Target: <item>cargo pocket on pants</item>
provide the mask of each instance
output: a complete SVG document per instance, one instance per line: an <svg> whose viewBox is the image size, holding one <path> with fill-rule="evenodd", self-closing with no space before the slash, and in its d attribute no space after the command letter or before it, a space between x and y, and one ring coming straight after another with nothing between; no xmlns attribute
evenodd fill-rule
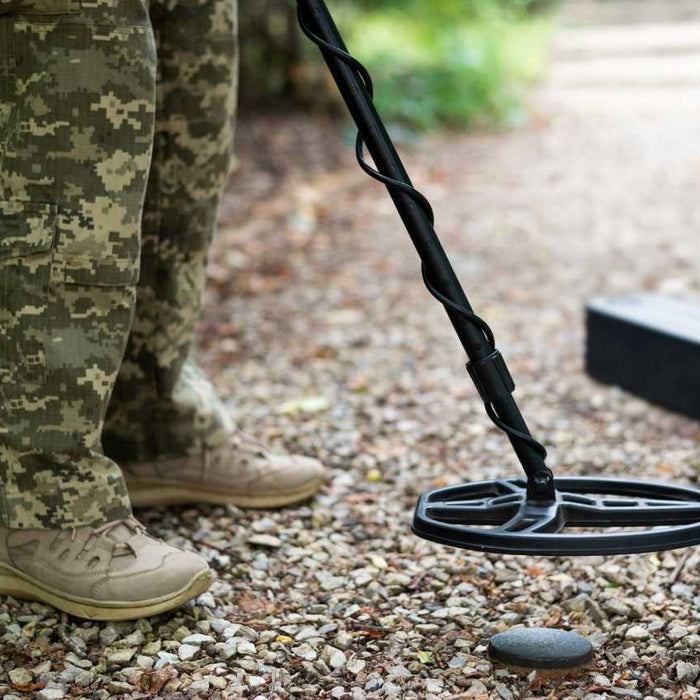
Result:
<svg viewBox="0 0 700 700"><path fill-rule="evenodd" d="M13 201L0 201L0 382L18 382L41 383L45 380L47 364L46 360L47 326L52 250L56 236L57 218L57 208L54 204Z"/></svg>

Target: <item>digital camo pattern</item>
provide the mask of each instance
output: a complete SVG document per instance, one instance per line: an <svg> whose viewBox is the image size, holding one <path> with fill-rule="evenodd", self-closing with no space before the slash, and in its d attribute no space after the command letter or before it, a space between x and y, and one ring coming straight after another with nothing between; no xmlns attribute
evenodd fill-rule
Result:
<svg viewBox="0 0 700 700"><path fill-rule="evenodd" d="M210 383L188 358L205 278L207 252L215 231L218 202L229 169L236 90L237 53L235 0L151 0L151 13L158 50L158 78L155 145L143 219L142 270L138 287L136 314L126 353L110 407L104 437L105 452L121 463L192 454L220 445L234 430L229 416Z"/></svg>
<svg viewBox="0 0 700 700"><path fill-rule="evenodd" d="M77 12L80 8L80 0L0 0L0 14L12 12L24 12L54 14L58 14L70 12Z"/></svg>
<svg viewBox="0 0 700 700"><path fill-rule="evenodd" d="M125 517L131 511L120 468L102 453L100 435L109 397L117 374L132 319L139 259L141 216L151 154L155 109L155 46L146 7L141 0L82 0L79 13L75 2L63 0L0 0L0 227L0 517L5 526L67 528ZM50 5L53 11L62 6L67 13L40 14Z"/></svg>
<svg viewBox="0 0 700 700"><path fill-rule="evenodd" d="M209 382L187 358L203 283L207 248L214 233L217 202L228 168L235 89L235 15L231 0L175 0L151 3L150 10L158 39L159 65L147 7L139 0L0 0L0 347L0 481L0 519L12 527L72 527L125 517L131 508L119 468L101 452L100 431L132 319L140 253L141 216L153 142L155 73L158 68L158 127L143 224L143 271L136 322L122 370L106 443L133 457L189 452L221 443L233 429L229 417Z"/></svg>

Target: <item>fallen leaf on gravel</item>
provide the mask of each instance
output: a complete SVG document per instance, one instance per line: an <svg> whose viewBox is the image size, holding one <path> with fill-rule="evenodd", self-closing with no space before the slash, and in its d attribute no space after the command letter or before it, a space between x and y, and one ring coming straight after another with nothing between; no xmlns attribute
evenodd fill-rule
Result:
<svg viewBox="0 0 700 700"><path fill-rule="evenodd" d="M327 397L319 395L298 398L286 402L281 405L280 410L283 414L308 413L316 413L324 411L330 407L330 403Z"/></svg>
<svg viewBox="0 0 700 700"><path fill-rule="evenodd" d="M562 616L561 612L556 612L545 622L544 627L553 627L559 624Z"/></svg>
<svg viewBox="0 0 700 700"><path fill-rule="evenodd" d="M252 595L243 591L237 599L237 604L240 610L250 615L252 615L266 611L270 603L266 598Z"/></svg>
<svg viewBox="0 0 700 700"><path fill-rule="evenodd" d="M344 500L349 503L354 504L368 503L372 503L377 502L378 498L377 494L369 493L355 493L347 496Z"/></svg>
<svg viewBox="0 0 700 700"><path fill-rule="evenodd" d="M432 652L428 651L417 651L417 657L420 663L425 664L429 664L433 663L433 656Z"/></svg>
<svg viewBox="0 0 700 700"><path fill-rule="evenodd" d="M151 695L157 695L169 680L177 676L177 670L166 664L163 668L157 671L144 672L135 684L138 690L147 692Z"/></svg>

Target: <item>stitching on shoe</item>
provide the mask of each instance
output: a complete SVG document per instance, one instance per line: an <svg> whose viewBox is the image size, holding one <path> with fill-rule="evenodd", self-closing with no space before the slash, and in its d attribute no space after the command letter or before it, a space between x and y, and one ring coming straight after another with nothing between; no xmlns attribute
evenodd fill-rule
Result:
<svg viewBox="0 0 700 700"><path fill-rule="evenodd" d="M91 591L96 595L102 588L111 583L127 581L147 574L151 574L160 570L164 567L165 560L171 555L168 553L163 556L159 565L151 569L146 569L130 573L126 572L115 575L109 574L101 580L96 582L91 588Z"/></svg>

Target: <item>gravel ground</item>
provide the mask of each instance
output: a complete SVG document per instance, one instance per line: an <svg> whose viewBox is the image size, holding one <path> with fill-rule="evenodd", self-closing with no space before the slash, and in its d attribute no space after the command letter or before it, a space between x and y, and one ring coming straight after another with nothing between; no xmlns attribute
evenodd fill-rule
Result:
<svg viewBox="0 0 700 700"><path fill-rule="evenodd" d="M700 593L697 586L700 552L696 549L652 555L555 559L484 555L437 546L411 536L408 525L417 494L430 487L518 472L506 440L490 426L464 371L462 353L441 310L420 284L416 258L384 192L356 170L332 126L291 117L243 125L239 138L241 162L213 260L200 336L201 356L242 427L281 448L317 455L332 469L332 482L313 503L279 512L242 512L232 508L151 509L137 514L159 537L198 548L219 575L211 591L176 613L125 624L91 624L64 617L39 604L0 599L0 696L44 698L352 698L694 698L700 694ZM615 55L602 75L579 50L575 72L563 54L539 96L531 126L510 135L442 135L406 150L410 171L437 208L438 228L477 310L491 322L518 384L517 395L533 432L551 448L550 464L558 474L622 474L694 484L700 475L699 425L588 380L582 371L583 305L591 296L645 290L692 295L700 293L697 259L700 97L695 85L640 77L632 86L614 83ZM517 624L556 626L585 633L598 650L592 668L574 677L550 678L493 667L485 651L489 635ZM313 163L313 175L299 178L307 158ZM569 30L561 42L570 47L578 35Z"/></svg>

